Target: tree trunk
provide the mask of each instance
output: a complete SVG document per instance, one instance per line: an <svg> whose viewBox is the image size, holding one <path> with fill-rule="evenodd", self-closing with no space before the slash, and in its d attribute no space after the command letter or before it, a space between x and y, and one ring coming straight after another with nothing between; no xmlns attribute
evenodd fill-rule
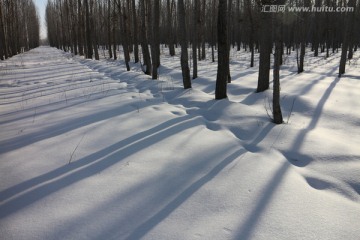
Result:
<svg viewBox="0 0 360 240"><path fill-rule="evenodd" d="M0 0L0 59L3 60L4 60L4 55L6 60L8 58L7 49L7 45L5 39L5 34L3 20L3 10L2 3Z"/></svg>
<svg viewBox="0 0 360 240"><path fill-rule="evenodd" d="M282 38L282 32L281 27L282 29L282 24L279 20L280 15L276 15L275 18L275 54L274 58L273 79L273 120L275 124L279 124L283 123L283 119L280 104L280 75L281 57L283 49Z"/></svg>
<svg viewBox="0 0 360 240"><path fill-rule="evenodd" d="M197 77L197 55L198 37L198 19L200 14L199 13L199 6L198 2L200 2L196 0L197 1L194 1L193 21L193 29L192 34L193 38L192 39L192 51L193 69L193 74L192 79L196 79Z"/></svg>
<svg viewBox="0 0 360 240"><path fill-rule="evenodd" d="M111 0L108 0L107 9L108 18L107 21L107 32L108 48L109 57L111 60L112 56L111 41Z"/></svg>
<svg viewBox="0 0 360 240"><path fill-rule="evenodd" d="M269 87L269 79L270 63L272 43L271 39L272 33L272 29L271 31L272 26L271 19L271 14L267 12L261 12L260 15L261 15L260 19L261 23L260 49L259 71L258 80L257 92L262 92L268 89ZM272 0L263 0L261 1L263 5L271 5Z"/></svg>
<svg viewBox="0 0 360 240"><path fill-rule="evenodd" d="M313 36L312 47L314 51L314 56L316 57L318 56L319 42L319 34L321 30L320 21L320 14L319 12L315 12L314 15L314 23L315 25L313 29ZM322 3L322 0L315 0L315 6L316 8L320 8Z"/></svg>
<svg viewBox="0 0 360 240"><path fill-rule="evenodd" d="M172 16L173 10L174 0L172 0L170 3L170 0L167 0L167 22L168 26L167 30L168 38L167 40L169 48L169 52L170 56L174 56L175 55L175 51L173 37L173 23Z"/></svg>
<svg viewBox="0 0 360 240"><path fill-rule="evenodd" d="M135 0L132 0L132 8L133 22L134 40L134 62L137 63L139 62L139 54L138 37L138 25L137 20L136 9Z"/></svg>
<svg viewBox="0 0 360 240"><path fill-rule="evenodd" d="M206 58L205 40L205 26L204 24L205 20L206 4L206 0L203 0L202 6L201 17L200 37L201 51L201 55L200 60L205 60Z"/></svg>
<svg viewBox="0 0 360 240"><path fill-rule="evenodd" d="M141 28L141 44L144 61L145 68L144 73L148 75L151 75L151 71L152 67L149 49L148 44L147 32L146 23L146 13L145 8L146 10L145 1L146 0L140 0L140 7L142 19Z"/></svg>
<svg viewBox="0 0 360 240"><path fill-rule="evenodd" d="M300 73L304 71L304 62L306 46L306 37L307 33L306 29L308 24L307 18L308 14L305 12L303 12L301 16L301 22L299 27L300 29L300 53L298 67L298 73ZM304 7L310 7L310 0L304 0Z"/></svg>
<svg viewBox="0 0 360 240"><path fill-rule="evenodd" d="M191 88L190 71L188 63L188 49L187 51L188 46L187 39L186 40L187 33L186 29L185 10L184 4L183 0L178 0L178 16L179 30L179 34L181 49L181 65L183 81L184 89L186 89Z"/></svg>
<svg viewBox="0 0 360 240"><path fill-rule="evenodd" d="M227 0L219 0L218 11L218 26L217 24L218 30L218 66L216 84L215 95L215 99L220 99L227 98L227 86L229 71L229 51L228 42L227 15Z"/></svg>
<svg viewBox="0 0 360 240"><path fill-rule="evenodd" d="M158 68L160 65L160 44L159 39L160 9L160 0L153 0L154 4L153 3L152 30L151 47L152 67L152 79L158 79Z"/></svg>
<svg viewBox="0 0 360 240"><path fill-rule="evenodd" d="M92 42L91 33L90 18L89 7L88 0L84 0L85 8L85 25L86 39L87 51L86 58L91 59L92 59L93 55Z"/></svg>
<svg viewBox="0 0 360 240"><path fill-rule="evenodd" d="M116 27L115 20L114 20L112 29L113 47L113 52L114 60L118 59L117 58L117 48L116 50L117 44L116 31ZM113 19L115 19L116 15L116 0L113 0Z"/></svg>
<svg viewBox="0 0 360 240"><path fill-rule="evenodd" d="M212 62L215 62L215 47L214 45L216 44L215 37L215 26L216 28L214 17L215 19L216 13L216 7L215 0L213 0L212 3L212 15L213 17L211 19L211 50Z"/></svg>
<svg viewBox="0 0 360 240"><path fill-rule="evenodd" d="M94 3L95 2L91 1L90 10L90 20L91 32L95 33L93 34L92 35L92 46L94 50L95 60L99 60L98 43L98 38L97 29L94 20Z"/></svg>
<svg viewBox="0 0 360 240"><path fill-rule="evenodd" d="M128 18L126 8L124 5L122 8L121 3L121 1L119 1L118 9L120 17L120 26L123 38L122 41L124 55L125 63L127 71L130 71L130 64L129 66L130 58L129 43L128 24Z"/></svg>
<svg viewBox="0 0 360 240"><path fill-rule="evenodd" d="M231 46L230 42L231 38L231 30L232 12L232 0L228 0L227 7L226 6L227 17L228 17L226 25L227 25L227 39L228 57L228 62L229 60L231 47L230 49L230 45ZM231 77L230 68L230 64L228 64L228 71L227 75L228 79L228 83L231 83Z"/></svg>
<svg viewBox="0 0 360 240"><path fill-rule="evenodd" d="M249 46L251 53L250 63L250 67L254 67L254 33L255 35L254 23L252 13L251 4L250 0L247 0L247 8L249 17L250 25L250 31L249 42Z"/></svg>
<svg viewBox="0 0 360 240"><path fill-rule="evenodd" d="M84 24L83 13L82 9L81 0L78 0L78 21L77 30L78 32L77 37L78 35L78 41L79 55L82 56L84 55L84 43L83 39ZM49 29L48 30L49 32Z"/></svg>
<svg viewBox="0 0 360 240"><path fill-rule="evenodd" d="M341 75L345 73L346 61L347 54L347 50L349 46L349 41L351 37L352 24L354 23L354 16L355 11L353 12L351 12L347 13L346 18L345 30L344 32L342 45L342 49L340 62L339 69L339 77L341 77ZM356 0L349 0L348 5L349 7L353 7L354 10L356 5Z"/></svg>

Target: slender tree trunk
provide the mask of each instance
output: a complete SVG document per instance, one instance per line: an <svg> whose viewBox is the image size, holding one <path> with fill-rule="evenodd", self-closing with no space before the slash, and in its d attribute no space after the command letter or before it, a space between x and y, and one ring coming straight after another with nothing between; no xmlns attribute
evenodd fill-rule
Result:
<svg viewBox="0 0 360 240"><path fill-rule="evenodd" d="M220 99L227 98L227 87L229 71L229 49L228 45L229 41L228 41L227 10L227 0L219 0L218 11L218 31L217 29L218 35L218 66L216 82L215 99Z"/></svg>
<svg viewBox="0 0 360 240"><path fill-rule="evenodd" d="M128 27L128 18L126 8L124 5L122 8L121 3L121 1L119 1L118 10L119 14L121 18L120 21L122 36L123 36L122 41L125 63L127 71L130 71L130 64L129 66L130 58L129 42Z"/></svg>
<svg viewBox="0 0 360 240"><path fill-rule="evenodd" d="M249 42L249 46L251 53L250 63L250 67L254 67L254 36L255 32L254 27L254 23L252 13L251 4L250 0L247 0L247 8L249 17L250 25L250 31Z"/></svg>
<svg viewBox="0 0 360 240"><path fill-rule="evenodd" d="M301 16L300 30L300 52L298 68L298 73L300 73L304 71L304 62L306 47L306 43L307 33L306 29L308 24L307 17L309 15L305 12L303 12ZM310 0L304 0L304 7L310 7Z"/></svg>
<svg viewBox="0 0 360 240"><path fill-rule="evenodd" d="M85 8L85 25L86 39L87 51L86 58L92 59L93 55L92 42L91 34L90 17L89 6L88 1L90 0L84 0Z"/></svg>
<svg viewBox="0 0 360 240"><path fill-rule="evenodd" d="M147 32L146 23L146 11L145 0L140 0L140 7L142 19L141 28L141 44L144 61L145 68L144 73L148 75L151 75L151 71L152 67L149 49L148 44Z"/></svg>
<svg viewBox="0 0 360 240"><path fill-rule="evenodd" d="M241 19L240 4L240 0L236 0L236 26L235 24L237 31L234 33L236 33L236 37L237 51L240 51L241 47L241 28L240 30L241 23L240 25ZM249 8L251 7L249 6L248 6Z"/></svg>
<svg viewBox="0 0 360 240"><path fill-rule="evenodd" d="M257 92L262 92L268 89L269 87L269 79L271 51L272 43L271 39L272 33L271 13L267 12L261 12L260 15L261 26L260 47L260 53L259 70L258 81ZM271 0L263 0L261 1L263 5L271 5Z"/></svg>
<svg viewBox="0 0 360 240"><path fill-rule="evenodd" d="M344 32L342 45L342 49L340 62L339 69L339 77L341 77L341 75L345 73L346 62L347 52L349 45L349 41L351 37L352 27L352 25L354 21L355 12L356 11L347 13L346 18L345 30ZM349 7L353 7L354 10L356 5L356 0L349 0L348 5Z"/></svg>
<svg viewBox="0 0 360 240"><path fill-rule="evenodd" d="M232 13L232 0L228 0L227 9L227 11L226 9L228 19L227 20L227 40L228 56L228 60L229 62L231 47L230 49L231 43L231 31ZM230 64L228 64L228 75L227 73L228 79L228 83L231 83L231 77L230 68Z"/></svg>
<svg viewBox="0 0 360 240"><path fill-rule="evenodd" d="M78 0L78 20L77 29L78 35L77 33L78 41L79 55L82 56L84 55L84 50L83 35L84 25L83 14L81 0Z"/></svg>
<svg viewBox="0 0 360 240"><path fill-rule="evenodd" d="M112 56L111 41L111 0L108 0L107 5L107 12L108 16L107 23L107 32L108 48L109 57L110 59L114 56Z"/></svg>
<svg viewBox="0 0 360 240"><path fill-rule="evenodd" d="M206 4L206 0L203 0L202 6L201 17L200 37L201 51L201 55L200 60L205 60L206 58L205 40L205 25L204 27L205 20Z"/></svg>
<svg viewBox="0 0 360 240"><path fill-rule="evenodd" d="M8 58L7 49L7 45L5 39L5 35L3 19L3 13L2 1L0 1L0 59L3 60Z"/></svg>
<svg viewBox="0 0 360 240"><path fill-rule="evenodd" d="M168 29L167 27L168 34L167 32L168 36L167 42L168 42L170 56L174 56L175 55L175 51L173 39L173 23L172 16L173 10L174 0L172 0L170 3L170 0L167 0L167 19Z"/></svg>
<svg viewBox="0 0 360 240"><path fill-rule="evenodd" d="M112 16L114 20L112 28L113 48L113 52L114 60L118 59L117 58L117 46L116 29L116 24L115 20L116 14L116 0L113 0L113 16Z"/></svg>
<svg viewBox="0 0 360 240"><path fill-rule="evenodd" d="M197 1L194 1L193 21L193 29L192 34L193 38L192 39L192 51L193 69L193 74L192 79L196 79L197 77L197 55L198 37L198 27L199 9L199 1L195 0Z"/></svg>
<svg viewBox="0 0 360 240"><path fill-rule="evenodd" d="M138 37L138 26L136 10L135 0L132 0L132 9L133 21L134 39L134 62L137 63L139 62L139 54Z"/></svg>
<svg viewBox="0 0 360 240"><path fill-rule="evenodd" d="M280 75L281 57L283 49L281 23L278 18L281 17L278 15L273 17L275 17L275 54L274 58L273 79L273 120L275 124L279 124L283 123L283 119L280 104Z"/></svg>
<svg viewBox="0 0 360 240"><path fill-rule="evenodd" d="M321 29L320 26L320 13L316 12L315 11L314 18L314 22L315 26L313 30L313 43L312 41L313 47L312 45L314 52L314 56L316 57L318 56L319 42L319 37L320 39L319 33ZM322 1L323 0L315 0L315 7L319 8L320 6L321 8Z"/></svg>
<svg viewBox="0 0 360 240"><path fill-rule="evenodd" d="M92 46L94 50L95 60L99 60L98 43L98 37L96 25L94 21L94 3L95 2L91 1L90 10L90 23L92 35Z"/></svg>
<svg viewBox="0 0 360 240"><path fill-rule="evenodd" d="M158 79L158 68L160 65L160 46L159 35L160 15L160 0L152 0L154 1L152 19L152 43L151 47L152 67L152 79Z"/></svg>
<svg viewBox="0 0 360 240"><path fill-rule="evenodd" d="M179 34L181 49L181 65L183 81L184 89L186 89L191 88L190 71L188 63L188 45L186 37L187 36L185 14L185 9L183 0L178 0L178 14L179 30Z"/></svg>
<svg viewBox="0 0 360 240"><path fill-rule="evenodd" d="M215 47L214 45L216 44L215 37L215 26L216 28L214 17L215 19L216 13L216 5L215 0L213 0L212 3L212 16L213 16L211 20L211 50L212 62L215 62Z"/></svg>

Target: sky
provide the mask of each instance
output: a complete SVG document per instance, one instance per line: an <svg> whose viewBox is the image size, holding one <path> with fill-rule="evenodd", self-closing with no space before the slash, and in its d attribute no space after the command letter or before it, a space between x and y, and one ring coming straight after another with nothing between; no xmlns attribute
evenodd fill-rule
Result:
<svg viewBox="0 0 360 240"><path fill-rule="evenodd" d="M47 1L48 0L33 0L37 8L39 16L40 16L40 25L41 23L40 37L41 39L45 39L47 34L46 26L45 21L45 9Z"/></svg>

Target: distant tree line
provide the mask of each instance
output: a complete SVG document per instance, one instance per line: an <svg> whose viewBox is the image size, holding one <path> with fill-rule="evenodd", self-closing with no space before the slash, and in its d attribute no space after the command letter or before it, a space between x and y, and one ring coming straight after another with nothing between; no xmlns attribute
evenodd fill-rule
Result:
<svg viewBox="0 0 360 240"><path fill-rule="evenodd" d="M89 58L99 59L99 50L107 53L108 58L117 59L117 51L122 44L126 68L130 70L129 64L131 57L135 63L141 61L145 73L157 80L160 63L160 45L164 44L168 49L171 56L175 55L175 49L179 43L181 47L181 66L185 88L191 88L188 46L191 46L192 68L192 79L197 78L197 62L206 59L206 48L210 49L212 62L216 61L217 51L218 69L215 99L226 98L226 85L231 82L231 74L229 68L229 48L243 49L250 52L249 66L254 67L254 53L260 53L257 93L269 89L270 63L271 55L274 54L274 101L279 98L279 70L285 55L296 52L298 73L304 72L304 61L306 48L310 46L315 58L321 51L327 58L332 53L343 50L339 67L339 78L345 71L346 60L351 58L360 43L360 4L355 0L281 0L277 1L269 0L48 0L46 11L46 19L48 30L48 38L50 45ZM343 12L304 12L280 11L284 5L288 7L320 7L325 6L334 8L341 7L352 7L353 11ZM282 122L282 118L273 117L275 122ZM278 108L275 101L274 110Z"/></svg>
<svg viewBox="0 0 360 240"><path fill-rule="evenodd" d="M32 0L0 0L0 59L3 60L8 58L19 53L26 51L39 46L39 39L40 25L39 18L37 14L36 8Z"/></svg>

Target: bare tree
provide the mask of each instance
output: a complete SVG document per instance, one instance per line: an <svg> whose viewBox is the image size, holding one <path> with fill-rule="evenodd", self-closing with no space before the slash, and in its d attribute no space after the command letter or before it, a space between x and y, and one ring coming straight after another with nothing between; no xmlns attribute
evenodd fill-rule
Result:
<svg viewBox="0 0 360 240"><path fill-rule="evenodd" d="M149 49L148 44L146 21L147 17L146 16L146 5L145 7L146 1L144 0L140 0L140 7L142 20L141 23L141 44L144 61L145 68L144 73L148 75L151 75L152 66Z"/></svg>
<svg viewBox="0 0 360 240"><path fill-rule="evenodd" d="M273 120L275 124L279 124L283 123L283 119L280 104L280 73L281 57L283 49L282 36L282 30L281 13L278 13L278 15L274 16L275 36L275 54L274 58L273 79ZM279 5L283 5L283 1L279 0L278 3Z"/></svg>
<svg viewBox="0 0 360 240"><path fill-rule="evenodd" d="M167 25L168 23L167 34L168 34L167 41L169 46L169 50L170 56L174 56L175 54L174 40L173 28L173 14L175 1L173 0L170 3L170 0L167 0Z"/></svg>
<svg viewBox="0 0 360 240"><path fill-rule="evenodd" d="M298 73L300 73L304 71L304 61L306 49L307 33L308 33L307 29L309 24L309 15L308 13L304 11L301 16L301 23L302 23L300 27L301 34L300 37L300 57L298 67ZM311 3L311 1L309 0L304 0L304 7L310 7Z"/></svg>
<svg viewBox="0 0 360 240"><path fill-rule="evenodd" d="M346 19L345 29L343 37L342 48L340 63L339 68L339 77L341 77L341 75L345 73L346 64L347 56L347 51L349 47L350 44L349 44L351 36L352 24L354 21L355 14L356 0L349 0L348 5L348 6L353 8L355 10L354 11L347 14Z"/></svg>
<svg viewBox="0 0 360 240"><path fill-rule="evenodd" d="M84 0L85 10L85 23L86 41L86 46L87 50L86 54L86 58L92 59L93 55L92 42L91 33L90 16L89 4L88 1L90 0Z"/></svg>
<svg viewBox="0 0 360 240"><path fill-rule="evenodd" d="M193 70L193 74L192 79L196 79L198 70L197 67L197 55L198 39L198 35L200 16L200 12L199 1L197 0L195 0L194 3L193 19L192 38L192 52Z"/></svg>
<svg viewBox="0 0 360 240"><path fill-rule="evenodd" d="M113 16L112 14L113 22L112 31L112 35L113 41L112 39L113 45L113 52L114 60L118 59L117 58L117 51L116 46L117 48L116 30L116 18L117 20L116 15L117 15L116 12L116 0L113 0Z"/></svg>
<svg viewBox="0 0 360 240"><path fill-rule="evenodd" d="M272 44L272 40L271 38L272 34L272 30L271 13L267 12L261 12L260 23L260 53L259 68L258 81L257 92L263 92L269 88L269 77L271 52ZM271 5L271 0L261 0L262 6Z"/></svg>
<svg viewBox="0 0 360 240"><path fill-rule="evenodd" d="M39 40L40 26L39 19L34 2L31 0L1 0L0 3L0 60L3 60L7 58L39 46Z"/></svg>
<svg viewBox="0 0 360 240"><path fill-rule="evenodd" d="M219 0L218 11L218 24L217 28L218 36L218 66L216 82L215 99L220 99L227 98L227 85L229 73L229 49L228 45L229 41L228 42L227 9L227 0Z"/></svg>
<svg viewBox="0 0 360 240"><path fill-rule="evenodd" d="M190 71L188 63L188 45L186 37L187 36L185 14L185 8L183 0L178 0L178 12L179 30L179 34L181 49L181 65L183 81L184 89L186 89L191 88Z"/></svg>
<svg viewBox="0 0 360 240"><path fill-rule="evenodd" d="M160 14L160 0L152 0L153 2L152 26L152 32L151 30L152 35L151 42L151 47L152 67L152 79L158 79L158 68L160 65L160 45L159 34Z"/></svg>
<svg viewBox="0 0 360 240"><path fill-rule="evenodd" d="M132 7L131 5L132 11L132 20L133 24L134 40L134 62L137 63L139 62L139 54L138 37L138 24L137 20L136 7L135 0L131 0L132 2L131 1Z"/></svg>
<svg viewBox="0 0 360 240"><path fill-rule="evenodd" d="M5 32L3 20L3 4L1 0L0 3L0 60L3 60L8 58L7 48L7 44L5 40Z"/></svg>
<svg viewBox="0 0 360 240"><path fill-rule="evenodd" d="M125 2L123 6L122 7L121 0L119 0L117 4L118 6L118 10L120 17L120 25L122 36L122 43L124 55L125 63L127 71L130 71L130 64L129 66L130 59L129 40L129 36L128 31L129 33L128 24L128 12L127 12L125 4Z"/></svg>

